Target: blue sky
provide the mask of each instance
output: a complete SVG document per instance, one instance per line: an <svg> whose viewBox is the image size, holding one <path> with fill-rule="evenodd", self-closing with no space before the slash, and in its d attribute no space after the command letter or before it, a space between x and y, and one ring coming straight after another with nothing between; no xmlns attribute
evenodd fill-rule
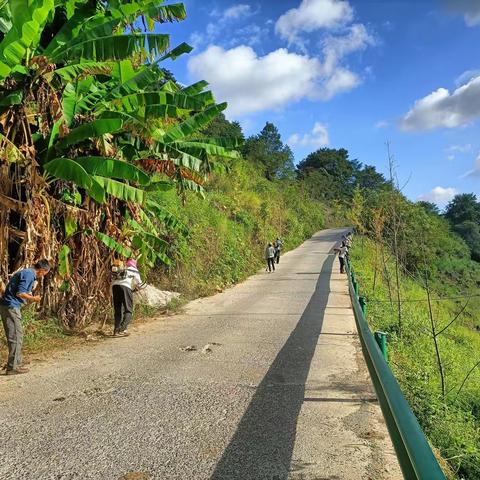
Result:
<svg viewBox="0 0 480 480"><path fill-rule="evenodd" d="M183 84L202 79L209 81L218 101L229 101L227 117L240 121L247 135L257 133L268 119L277 125L284 141L289 143L298 162L310 152L324 146L348 149L351 157L376 166L382 173L387 173L386 140L391 143L400 184L406 183L404 193L413 200L427 199L444 206L456 193L469 192L480 193L480 0L442 0L392 1L348 0L212 1L186 0L187 21L161 28L172 35L172 46L185 40L195 47L192 53L166 65Z"/></svg>

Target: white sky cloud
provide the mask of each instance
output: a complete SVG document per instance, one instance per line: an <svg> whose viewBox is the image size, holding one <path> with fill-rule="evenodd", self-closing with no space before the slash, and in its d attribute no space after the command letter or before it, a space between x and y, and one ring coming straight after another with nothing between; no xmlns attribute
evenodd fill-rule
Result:
<svg viewBox="0 0 480 480"><path fill-rule="evenodd" d="M463 144L461 145L452 145L447 148L447 151L451 152L466 153L470 153L472 150L472 144Z"/></svg>
<svg viewBox="0 0 480 480"><path fill-rule="evenodd" d="M248 16L251 12L251 6L247 4L238 4L229 8L224 11L223 16L225 18L232 19L236 19L242 17Z"/></svg>
<svg viewBox="0 0 480 480"><path fill-rule="evenodd" d="M480 178L480 153L476 158L474 164L474 168L471 170L465 173L461 178L472 177L476 178Z"/></svg>
<svg viewBox="0 0 480 480"><path fill-rule="evenodd" d="M316 90L316 82L322 70L320 60L306 56L289 52L285 49L279 49L260 58L251 47L242 45L228 50L218 46L211 46L206 50L188 61L188 71L194 78L205 78L211 85L217 99L221 101L227 100L229 104L229 114L235 116L270 109L279 108L290 102L295 101L310 95Z"/></svg>
<svg viewBox="0 0 480 480"><path fill-rule="evenodd" d="M209 22L206 26L204 32L194 31L190 36L189 41L193 47L198 48L204 45L215 42L219 37L229 38L228 44L233 45L240 42L251 44L258 43L262 37L269 33L269 28L251 24L241 28L231 28L236 21L240 21L256 13L249 4L236 4L224 10L214 9L210 15L215 18L215 21ZM224 35L226 27L231 30L228 36Z"/></svg>
<svg viewBox="0 0 480 480"><path fill-rule="evenodd" d="M297 133L291 135L287 142L289 145L293 146L297 145L318 148L329 145L329 136L328 131L326 126L319 122L315 122L314 126L311 132L303 135L303 136Z"/></svg>
<svg viewBox="0 0 480 480"><path fill-rule="evenodd" d="M387 128L389 126L389 122L388 122L384 120L380 120L376 122L374 126L375 126L376 129L380 129Z"/></svg>
<svg viewBox="0 0 480 480"><path fill-rule="evenodd" d="M275 27L276 32L283 38L287 40L291 43L297 42L300 33L309 33L324 28L330 29L339 27L348 23L353 19L353 10L348 1L340 0L302 0L299 7L290 9L277 20Z"/></svg>
<svg viewBox="0 0 480 480"><path fill-rule="evenodd" d="M413 107L404 117L401 125L404 130L409 131L416 131L427 130L437 128L453 128L466 125L480 116L480 75L467 83L456 89L451 93L445 88L440 88L423 98L416 101Z"/></svg>
<svg viewBox="0 0 480 480"><path fill-rule="evenodd" d="M442 206L446 205L458 192L455 188L451 187L445 187L437 186L430 191L420 196L417 200L420 200L432 202Z"/></svg>
<svg viewBox="0 0 480 480"><path fill-rule="evenodd" d="M463 14L465 22L468 26L472 27L480 25L480 4L479 0L443 0L443 3L447 9L453 12Z"/></svg>
<svg viewBox="0 0 480 480"><path fill-rule="evenodd" d="M455 159L457 154L465 154L473 152L473 148L472 144L462 144L460 145L451 145L447 148L445 149L448 155L447 154L447 159L451 161Z"/></svg>
<svg viewBox="0 0 480 480"><path fill-rule="evenodd" d="M467 83L473 79L480 76L480 69L475 69L471 70L468 70L464 72L455 79L455 85L458 87Z"/></svg>
<svg viewBox="0 0 480 480"><path fill-rule="evenodd" d="M325 81L317 93L320 98L327 100L340 93L351 90L360 84L361 81L357 74L347 69L338 66Z"/></svg>

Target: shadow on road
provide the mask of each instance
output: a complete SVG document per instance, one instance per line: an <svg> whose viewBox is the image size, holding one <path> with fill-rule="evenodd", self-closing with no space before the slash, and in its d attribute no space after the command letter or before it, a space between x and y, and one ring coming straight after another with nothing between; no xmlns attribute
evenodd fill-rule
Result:
<svg viewBox="0 0 480 480"><path fill-rule="evenodd" d="M257 389L230 442L218 463L210 480L284 480L288 478L296 434L297 419L304 399L306 381L311 363L322 327L324 314L329 294L330 275L335 257L331 254L324 261L314 292L297 325L280 351ZM324 236L321 241L331 240Z"/></svg>

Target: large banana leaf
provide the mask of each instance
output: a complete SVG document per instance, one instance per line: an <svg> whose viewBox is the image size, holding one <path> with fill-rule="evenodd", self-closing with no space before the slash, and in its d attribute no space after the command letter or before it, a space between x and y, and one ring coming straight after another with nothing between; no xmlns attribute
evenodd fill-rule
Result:
<svg viewBox="0 0 480 480"><path fill-rule="evenodd" d="M181 123L170 128L161 140L165 143L169 143L184 139L186 137L190 136L201 128L209 123L228 106L225 102L208 108L205 110L189 118Z"/></svg>
<svg viewBox="0 0 480 480"><path fill-rule="evenodd" d="M207 143L193 142L176 142L170 145L175 147L179 150L195 157L203 159L208 159L209 156L216 156L226 158L236 159L239 158L239 154L237 151L224 148L220 146Z"/></svg>
<svg viewBox="0 0 480 480"><path fill-rule="evenodd" d="M105 203L106 199L106 193L102 183L101 183L94 177L92 177L92 186L88 189L86 191L88 195L96 201L101 204Z"/></svg>
<svg viewBox="0 0 480 480"><path fill-rule="evenodd" d="M82 76L92 76L101 74L104 75L110 75L114 67L114 62L108 61L104 62L90 61L82 61L79 63L62 67L48 73L44 74L44 78L51 79L54 75L58 75L63 80L69 82L73 81Z"/></svg>
<svg viewBox="0 0 480 480"><path fill-rule="evenodd" d="M2 0L0 7L0 31L5 34L11 29L13 24L12 21L12 15L9 7L9 3L8 0Z"/></svg>
<svg viewBox="0 0 480 480"><path fill-rule="evenodd" d="M81 32L91 30L100 24L110 23L112 19L102 14L95 15L91 5L84 5L79 7L74 14L65 22L48 45L43 52L44 56L50 57L70 43L73 42L81 36ZM118 24L118 19L115 23Z"/></svg>
<svg viewBox="0 0 480 480"><path fill-rule="evenodd" d="M123 161L109 158L94 156L90 156L88 157L78 157L74 159L78 163L90 174L109 178L113 178L135 182L144 185L148 185L150 181L149 175L144 172L133 164Z"/></svg>
<svg viewBox="0 0 480 480"><path fill-rule="evenodd" d="M199 158L192 155L186 152L183 152L172 146L168 144L160 145L160 146L168 156L169 160L176 165L180 167L184 167L195 172L201 173L203 161Z"/></svg>
<svg viewBox="0 0 480 480"><path fill-rule="evenodd" d="M57 143L57 149L61 149L78 143L89 138L94 138L109 133L114 133L120 130L123 125L123 121L120 119L98 119L86 124L84 124L72 130Z"/></svg>
<svg viewBox="0 0 480 480"><path fill-rule="evenodd" d="M193 96L197 101L201 102L204 107L206 107L215 104L215 100L213 95L211 91L206 91L193 95Z"/></svg>
<svg viewBox="0 0 480 480"><path fill-rule="evenodd" d="M124 257L128 258L132 256L132 252L131 249L124 246L119 243L111 237L101 232L96 232L96 237L110 249L118 253Z"/></svg>
<svg viewBox="0 0 480 480"><path fill-rule="evenodd" d="M58 270L60 275L65 278L70 278L70 267L69 256L71 251L68 245L64 244L59 251L58 256Z"/></svg>
<svg viewBox="0 0 480 480"><path fill-rule="evenodd" d="M164 240L158 237L158 234L153 234L145 230L139 223L132 219L128 219L127 222L135 234L132 238L132 245L141 251L143 256L152 259L151 266L156 260L160 260L167 264L171 264L170 260L165 253L168 247L168 243Z"/></svg>
<svg viewBox="0 0 480 480"><path fill-rule="evenodd" d="M114 67L112 71L112 79L117 82L121 85L125 83L134 77L135 77L138 72L135 69L130 59L125 59L127 60L123 60L113 63Z"/></svg>
<svg viewBox="0 0 480 480"><path fill-rule="evenodd" d="M106 192L114 197L124 201L138 204L142 204L144 200L144 191L126 184L109 178L98 176L94 176L93 178L98 181L103 188Z"/></svg>
<svg viewBox="0 0 480 480"><path fill-rule="evenodd" d="M159 0L145 0L141 1L124 3L120 3L117 8L111 8L112 17L121 18L129 23L133 23L138 16L143 15L150 18L155 21L162 23L182 20L186 18L186 11L184 5L180 3L161 6Z"/></svg>
<svg viewBox="0 0 480 480"><path fill-rule="evenodd" d="M200 93L209 85L208 82L204 81L200 81L182 89L182 93L190 95L195 95Z"/></svg>
<svg viewBox="0 0 480 480"><path fill-rule="evenodd" d="M189 231L187 227L177 218L157 203L151 200L147 200L146 204L148 210L154 214L157 220L164 224L167 229L171 230L176 231L186 236L188 235Z"/></svg>
<svg viewBox="0 0 480 480"><path fill-rule="evenodd" d="M201 110L203 106L201 102L190 96L180 93L172 93L161 91L154 92L148 92L136 93L118 97L111 101L112 105L120 106L127 111L134 111L141 107L151 107L167 105L176 107L180 109L193 110Z"/></svg>
<svg viewBox="0 0 480 480"><path fill-rule="evenodd" d="M66 181L70 181L82 188L89 189L92 187L92 178L82 166L73 160L66 158L57 158L47 163L43 166L44 171L45 171L57 179L61 179Z"/></svg>
<svg viewBox="0 0 480 480"><path fill-rule="evenodd" d="M117 85L110 92L110 98L121 97L121 96L135 93L142 91L151 85L159 81L164 77L164 73L153 65L152 64L143 66L135 71L135 75L125 80L118 76L113 78L117 81ZM117 72L113 71L111 75L115 75Z"/></svg>
<svg viewBox="0 0 480 480"><path fill-rule="evenodd" d="M162 34L112 34L98 38L87 39L56 51L52 58L54 62L77 60L81 59L102 61L113 60L120 60L129 58L134 54L146 50L150 56L156 56L168 49L169 43L169 36Z"/></svg>
<svg viewBox="0 0 480 480"><path fill-rule="evenodd" d="M54 8L54 0L38 0L30 2L26 2L21 0L11 0L9 3L11 13L12 27L5 36L0 44L0 78L5 78L10 72L13 67L23 64L24 59L28 50L33 46L35 48L41 33L46 22Z"/></svg>
<svg viewBox="0 0 480 480"><path fill-rule="evenodd" d="M161 57L159 61L163 61L167 59L175 60L175 59L184 54L186 54L190 53L193 49L194 48L184 42L179 45L173 49L168 53L162 57Z"/></svg>

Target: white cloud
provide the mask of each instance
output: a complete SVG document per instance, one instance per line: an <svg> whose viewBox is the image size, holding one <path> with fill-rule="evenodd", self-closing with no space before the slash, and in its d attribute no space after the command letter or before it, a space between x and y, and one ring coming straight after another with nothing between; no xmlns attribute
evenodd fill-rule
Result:
<svg viewBox="0 0 480 480"><path fill-rule="evenodd" d="M480 2L477 0L442 0L446 8L453 12L463 14L466 25L471 27L475 26L480 25Z"/></svg>
<svg viewBox="0 0 480 480"><path fill-rule="evenodd" d="M297 43L300 33L309 33L324 28L330 29L337 28L350 22L353 18L353 10L348 1L342 0L303 0L298 8L293 8L289 10L278 19L275 26L276 32L283 38L287 40L291 43Z"/></svg>
<svg viewBox="0 0 480 480"><path fill-rule="evenodd" d="M458 192L455 188L451 187L445 187L437 186L430 191L420 196L417 200L429 201L441 205L446 205L449 201L453 199Z"/></svg>
<svg viewBox="0 0 480 480"><path fill-rule="evenodd" d="M449 152L464 153L470 153L472 150L472 144L463 144L461 145L452 145L447 148L448 153Z"/></svg>
<svg viewBox="0 0 480 480"><path fill-rule="evenodd" d="M440 88L423 98L415 102L414 106L404 117L402 121L402 129L409 131L427 130L442 127L447 128L453 128L466 125L480 116L480 75L450 93L448 89Z"/></svg>
<svg viewBox="0 0 480 480"><path fill-rule="evenodd" d="M473 70L468 70L464 72L455 79L455 85L458 87L467 83L473 79L479 76L480 76L480 69L475 69Z"/></svg>
<svg viewBox="0 0 480 480"><path fill-rule="evenodd" d="M210 46L207 50L189 60L188 69L191 75L196 78L205 78L211 85L218 100L229 102L229 114L233 116L281 107L290 102L295 101L310 95L316 90L316 82L321 72L322 67L318 59L289 52L285 49L279 49L259 58L251 47L241 46L226 50L218 46Z"/></svg>
<svg viewBox="0 0 480 480"><path fill-rule="evenodd" d="M255 24L250 24L240 28L234 30L234 36L228 39L227 46L232 47L240 44L244 44L252 46L259 44L267 37L270 31L269 27L261 27Z"/></svg>
<svg viewBox="0 0 480 480"><path fill-rule="evenodd" d="M327 100L340 93L351 90L360 84L361 82L360 78L354 72L338 66L326 80L323 85L317 93L320 98Z"/></svg>
<svg viewBox="0 0 480 480"><path fill-rule="evenodd" d="M464 144L460 145L451 145L447 148L445 149L448 155L447 154L447 159L451 161L455 159L457 154L466 154L472 152L473 148L472 144Z"/></svg>
<svg viewBox="0 0 480 480"><path fill-rule="evenodd" d="M247 4L237 4L225 10L223 14L223 18L230 19L236 19L238 18L247 16L251 14L251 6Z"/></svg>
<svg viewBox="0 0 480 480"><path fill-rule="evenodd" d="M461 178L469 177L480 178L480 153L475 160L473 169L465 173Z"/></svg>
<svg viewBox="0 0 480 480"><path fill-rule="evenodd" d="M326 68L335 68L339 60L347 55L356 51L363 50L368 46L374 44L375 42L373 38L367 31L363 24L354 24L349 27L345 34L341 36L328 36L323 42L323 52L325 56L325 62Z"/></svg>
<svg viewBox="0 0 480 480"><path fill-rule="evenodd" d="M329 136L328 132L327 127L319 122L315 122L314 126L311 132L303 135L303 136L297 133L291 135L287 142L291 146L299 145L304 146L310 146L315 148L319 148L325 146L329 144Z"/></svg>
<svg viewBox="0 0 480 480"><path fill-rule="evenodd" d="M387 128L389 126L389 122L388 122L384 120L379 120L381 121L377 121L374 126L375 126L376 129L380 129Z"/></svg>
<svg viewBox="0 0 480 480"><path fill-rule="evenodd" d="M326 100L339 93L350 90L360 83L359 76L343 67L327 68L316 58L301 54L294 53L282 48L259 57L251 47L244 45L229 49L225 49L219 46L211 45L203 52L189 59L188 70L193 79L205 78L211 85L218 100L229 102L229 115L237 116L260 111L280 108L292 102L305 98Z"/></svg>
<svg viewBox="0 0 480 480"><path fill-rule="evenodd" d="M231 28L233 22L242 20L259 12L258 10L254 11L249 4L236 4L224 10L215 9L210 12L211 17L215 17L215 21L209 22L206 26L204 32L194 31L190 36L190 42L195 48L199 48L200 46L215 42L218 38L223 37L222 40L228 39L228 45L234 45L235 43L244 42L248 44L258 43L262 37L269 33L269 28L261 28L254 24L248 25L242 28L233 30ZM229 35L224 35L225 29L230 28ZM232 31L235 35L232 37Z"/></svg>

